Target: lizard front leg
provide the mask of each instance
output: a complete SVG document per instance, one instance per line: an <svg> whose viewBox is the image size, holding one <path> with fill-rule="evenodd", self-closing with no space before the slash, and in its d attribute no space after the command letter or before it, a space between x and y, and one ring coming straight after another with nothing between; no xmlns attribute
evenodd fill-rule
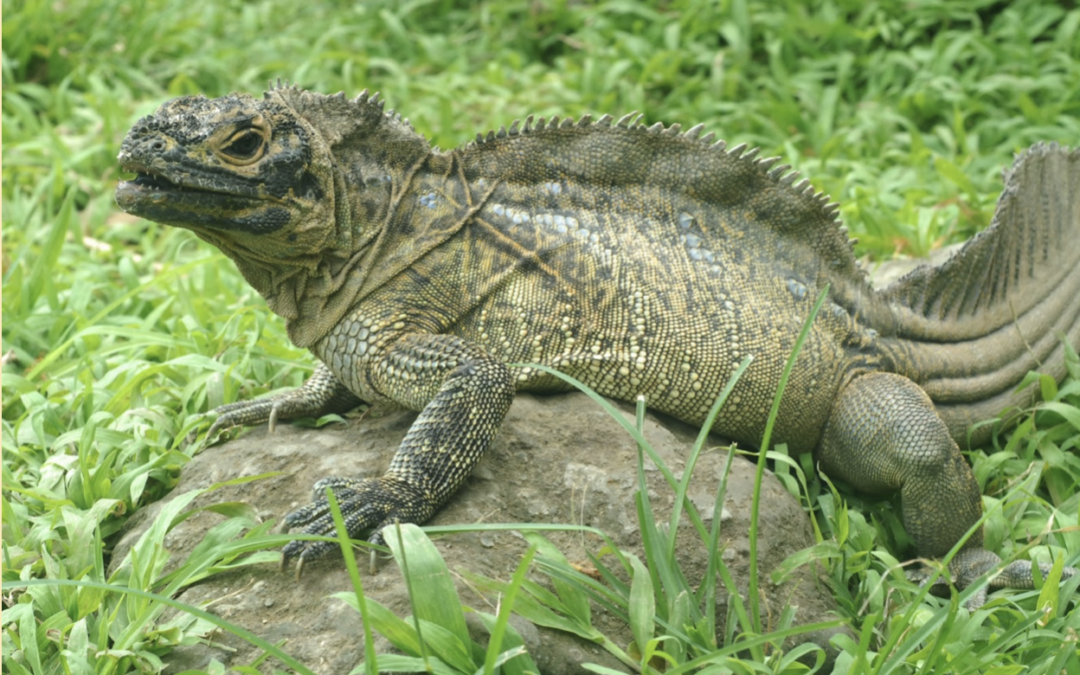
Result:
<svg viewBox="0 0 1080 675"><path fill-rule="evenodd" d="M337 499L350 537L356 537L370 529L369 542L382 543L381 529L396 522L424 522L454 494L483 455L502 422L514 396L514 383L508 366L487 354L483 349L458 337L438 334L407 334L396 340L370 364L369 381L375 392L408 408L421 410L395 455L387 472L381 478L369 479L330 477L315 484L314 502L287 515L284 523L310 534L332 535L335 529L324 490L331 487ZM300 565L338 546L335 542L294 540L284 548L284 564L297 557Z"/></svg>
<svg viewBox="0 0 1080 675"><path fill-rule="evenodd" d="M212 439L218 430L240 425L249 426L269 421L270 432L274 430L277 421L308 417L317 417L328 414L348 412L363 402L341 383L325 365L321 364L299 389L267 398L238 402L217 407L214 412L219 415L207 432L206 439Z"/></svg>
<svg viewBox="0 0 1080 675"><path fill-rule="evenodd" d="M869 373L854 378L839 394L824 433L818 458L826 474L845 480L861 491L880 494L900 490L904 525L921 556L936 558L944 556L982 516L981 493L976 479L925 392L909 379L892 373ZM996 554L983 548L982 528L974 532L948 566L956 586L965 588L1001 562ZM990 583L993 587L1032 588L1032 562L1017 561L1009 565ZM985 590L970 599L967 606L972 610L985 602ZM1066 567L1063 579L1078 572ZM1040 566L1043 576L1050 571L1049 565Z"/></svg>

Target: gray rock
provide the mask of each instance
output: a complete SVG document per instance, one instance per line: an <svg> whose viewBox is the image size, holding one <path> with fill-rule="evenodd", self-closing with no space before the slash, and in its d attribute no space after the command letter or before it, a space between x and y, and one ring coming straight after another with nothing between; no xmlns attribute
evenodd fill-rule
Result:
<svg viewBox="0 0 1080 675"><path fill-rule="evenodd" d="M958 243L933 250L924 258L898 258L874 264L866 265L873 287L877 289L883 289L920 266L927 265L934 267L938 266L945 262L963 247L964 243Z"/></svg>
<svg viewBox="0 0 1080 675"><path fill-rule="evenodd" d="M454 500L431 520L431 525L513 522L588 524L609 534L620 547L642 556L633 495L637 485L637 446L616 422L585 396L577 393L545 397L519 394L492 448ZM225 501L245 501L261 514L281 516L309 500L312 483L328 475L380 475L416 414L398 411L379 414L374 411L362 418L316 430L283 425L272 436L262 427L223 445L206 449L185 467L175 495L241 476L280 471L280 476L217 490L200 498L196 506ZM273 642L317 672L332 675L348 673L363 657L360 616L330 594L351 589L341 557L328 557L307 566L300 581L271 564L215 576L185 591L179 599L194 604L215 600L209 610ZM797 625L834 618L835 603L817 569L803 568L781 586L770 583L768 574L789 555L814 544L809 520L797 502L771 474L765 476L758 543L762 615L776 620L787 606L797 606ZM451 570L467 570L506 581L527 545L512 532L482 532L439 537L435 542ZM737 457L731 470L721 518L723 556L745 599L749 570L749 527L754 465ZM581 662L596 662L621 671L626 669L596 645L566 634L514 620L539 668L546 674L583 672ZM170 673L204 666L213 657L229 666L249 663L259 652L230 634L215 633L212 640L220 646L187 645L166 656ZM676 476L680 476L697 430L667 418L649 416L644 433ZM361 569L365 592L403 617L410 613L405 587L396 565L385 561L374 576ZM710 513L727 454L716 448L702 454L690 486L690 498L705 517ZM203 511L178 525L166 539L175 561L183 560L220 516ZM707 553L687 523L680 530L678 554L687 578L696 585L705 573ZM545 533L571 561L587 563L586 551L598 552L603 542L575 531ZM119 562L168 499L137 512L113 556ZM646 472L657 517L666 520L674 495L652 464ZM629 628L599 609L594 614L594 624L623 648L632 640ZM494 613L494 599L480 597L459 577L458 590L465 604ZM824 646L829 634L810 636ZM720 606L717 616L722 623L728 607ZM622 413L633 419L632 407L621 406ZM389 651L389 644L379 637L380 650ZM484 630L473 632L481 643Z"/></svg>

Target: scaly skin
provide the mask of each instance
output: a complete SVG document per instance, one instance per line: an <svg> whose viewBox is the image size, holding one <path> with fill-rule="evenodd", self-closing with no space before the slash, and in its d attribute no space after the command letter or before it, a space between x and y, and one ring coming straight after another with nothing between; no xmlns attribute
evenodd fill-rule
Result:
<svg viewBox="0 0 1080 675"><path fill-rule="evenodd" d="M526 121L449 152L434 151L408 124L365 93L353 101L280 87L257 99L242 95L175 99L132 128L120 152L121 167L139 176L117 188L117 202L128 212L193 231L225 252L286 323L293 343L311 350L323 364L301 390L272 399L223 406L212 429L338 411L361 402L393 404L421 411L385 475L377 479L329 478L317 484L315 502L287 516L286 523L310 533L333 533L323 488L334 489L352 536L367 532L374 542L391 522L423 522L451 498L490 444L517 390L562 391L561 381L532 368L510 369L507 363L536 362L572 375L606 396L630 401L643 394L651 408L700 424L716 395L746 354L755 358L715 423L719 432L745 443L759 442L784 363L815 298L828 285L828 301L813 325L787 385L774 438L796 451L815 451L825 471L869 492L900 492L906 525L921 556L940 557L954 546L982 515L979 488L958 447L971 424L1031 401L1031 393L1014 391L1026 372L1040 366L1063 378L1061 333L1074 345L1080 340L1080 152L1036 145L1011 169L993 226L939 270L919 270L879 294L870 289L837 220L837 208L773 161L677 127L644 127L632 119ZM982 531L967 540L950 568L961 586L998 565L998 556L982 548ZM311 560L330 546L296 540L285 548L284 559ZM998 578L1011 586L1031 582L1029 562Z"/></svg>
<svg viewBox="0 0 1080 675"><path fill-rule="evenodd" d="M237 402L220 406L215 410L218 416L207 432L207 438L213 438L218 431L235 426L251 426L267 422L271 433L275 430L277 421L344 413L354 409L363 402L337 380L325 365L320 365L301 388L286 394L256 401Z"/></svg>

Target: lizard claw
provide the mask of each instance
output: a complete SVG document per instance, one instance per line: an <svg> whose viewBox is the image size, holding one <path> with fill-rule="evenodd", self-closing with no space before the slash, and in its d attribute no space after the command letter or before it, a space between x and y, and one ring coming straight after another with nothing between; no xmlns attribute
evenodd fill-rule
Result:
<svg viewBox="0 0 1080 675"><path fill-rule="evenodd" d="M266 398L236 402L220 406L213 411L219 414L206 435L209 440L220 430L234 426L252 426L268 421L270 434L274 432L279 421L307 417L318 417L330 413L343 413L355 408L363 402L348 390L324 365L320 365L301 388Z"/></svg>
<svg viewBox="0 0 1080 675"><path fill-rule="evenodd" d="M283 523L286 529L301 527L303 533L333 537L336 533L332 512L323 491L329 488L334 491L349 536L355 538L368 531L367 541L374 546L385 545L381 532L387 526L397 522L422 522L430 516L434 509L419 492L403 482L385 478L375 479L326 478L314 486L315 498L313 502L285 516ZM307 563L338 548L338 542L331 540L293 540L283 548L282 565L284 571L294 558L297 562L296 574L298 579ZM373 574L376 569L376 549L371 550L370 570Z"/></svg>
<svg viewBox="0 0 1080 675"><path fill-rule="evenodd" d="M251 401L241 401L216 407L213 412L218 415L208 430L206 436L207 441L211 440L222 430L236 426L250 426L268 419L270 409L278 403L273 399L260 399Z"/></svg>
<svg viewBox="0 0 1080 675"><path fill-rule="evenodd" d="M270 434L275 433L279 415L280 405L279 401L276 400L270 411L268 422L268 430Z"/></svg>
<svg viewBox="0 0 1080 675"><path fill-rule="evenodd" d="M215 438L217 433L232 425L227 423L227 415L219 414L218 416L211 425L206 434L205 439L208 442Z"/></svg>

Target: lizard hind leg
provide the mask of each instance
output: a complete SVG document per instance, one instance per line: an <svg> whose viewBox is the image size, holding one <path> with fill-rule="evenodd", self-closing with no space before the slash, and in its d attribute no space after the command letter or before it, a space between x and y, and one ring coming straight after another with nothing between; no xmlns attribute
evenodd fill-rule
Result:
<svg viewBox="0 0 1080 675"><path fill-rule="evenodd" d="M818 455L823 470L865 492L879 494L900 491L905 528L912 537L921 557L942 558L982 516L981 493L973 474L926 393L911 380L892 373L868 373L851 380L837 398L824 433ZM949 564L949 573L956 587L966 588L1002 562L996 553L983 549L983 533L981 527L972 534ZM1007 565L989 582L989 588L1034 588L1032 561L1018 560ZM968 599L967 608L972 611L986 602L986 587ZM1080 574L1076 568L1064 567L1062 580ZM1051 565L1038 565L1043 577L1051 571Z"/></svg>
<svg viewBox="0 0 1080 675"><path fill-rule="evenodd" d="M978 483L927 394L910 379L891 373L867 373L852 379L838 396L823 435L818 458L825 473L848 482L861 491L880 495L900 490L904 525L921 556L936 558L944 556L981 517L982 507ZM968 540L951 566L965 571L956 582L962 587L996 565L999 560L995 554L982 549L983 535L981 527Z"/></svg>

